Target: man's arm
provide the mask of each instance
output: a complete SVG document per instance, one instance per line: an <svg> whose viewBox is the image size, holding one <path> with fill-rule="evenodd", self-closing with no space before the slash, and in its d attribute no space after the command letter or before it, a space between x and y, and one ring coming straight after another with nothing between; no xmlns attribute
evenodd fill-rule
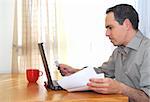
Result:
<svg viewBox="0 0 150 102"><path fill-rule="evenodd" d="M121 93L127 96L132 100L135 102L150 102L150 97L147 95L146 95L144 91L138 89L132 88L122 83L121 83L120 87L121 85Z"/></svg>
<svg viewBox="0 0 150 102"><path fill-rule="evenodd" d="M135 89L128 86L122 83L117 81L118 80L114 80L110 78L93 78L89 80L91 81L86 85L89 86L89 89L94 91L98 93L109 94L117 93L122 94L128 96L130 100L133 100L133 102L150 102L150 100L149 96L146 95L143 91L139 89Z"/></svg>

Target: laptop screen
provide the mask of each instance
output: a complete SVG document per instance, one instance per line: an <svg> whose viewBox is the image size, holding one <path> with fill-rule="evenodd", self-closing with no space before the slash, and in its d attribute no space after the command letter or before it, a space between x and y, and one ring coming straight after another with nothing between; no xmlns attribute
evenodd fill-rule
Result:
<svg viewBox="0 0 150 102"><path fill-rule="evenodd" d="M45 73L46 71L46 76L48 80L48 84L53 85L53 84L51 76L48 65L45 53L43 45L43 43L38 43L38 46L40 51L41 57L44 65Z"/></svg>

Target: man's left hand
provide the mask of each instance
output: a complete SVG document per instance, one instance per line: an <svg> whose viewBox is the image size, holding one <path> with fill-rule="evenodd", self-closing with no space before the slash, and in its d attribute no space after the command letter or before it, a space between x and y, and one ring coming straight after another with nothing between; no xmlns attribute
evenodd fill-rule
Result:
<svg viewBox="0 0 150 102"><path fill-rule="evenodd" d="M86 85L90 88L89 89L94 91L98 93L108 94L117 93L121 93L121 82L119 82L113 79L109 78L91 78L89 83Z"/></svg>

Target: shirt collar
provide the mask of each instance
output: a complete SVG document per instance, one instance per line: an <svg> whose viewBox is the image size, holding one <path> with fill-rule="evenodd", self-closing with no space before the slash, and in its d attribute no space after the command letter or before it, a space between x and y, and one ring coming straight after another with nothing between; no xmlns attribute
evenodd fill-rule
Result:
<svg viewBox="0 0 150 102"><path fill-rule="evenodd" d="M128 54L128 53L130 50L131 49L137 50L140 45L143 38L144 37L140 31L138 31L134 38L125 46L119 46L118 48L119 50L118 51L123 54Z"/></svg>
<svg viewBox="0 0 150 102"><path fill-rule="evenodd" d="M129 50L129 48L124 46L119 46L118 49L119 53L123 54L124 55L128 54Z"/></svg>
<svg viewBox="0 0 150 102"><path fill-rule="evenodd" d="M137 50L140 45L142 40L144 36L143 35L139 30L132 40L128 43L126 47L136 50Z"/></svg>

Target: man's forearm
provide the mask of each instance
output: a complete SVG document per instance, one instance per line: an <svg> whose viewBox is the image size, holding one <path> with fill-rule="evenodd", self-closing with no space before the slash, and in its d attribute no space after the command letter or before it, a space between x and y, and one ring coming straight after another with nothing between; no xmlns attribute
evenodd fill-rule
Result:
<svg viewBox="0 0 150 102"><path fill-rule="evenodd" d="M135 89L128 86L124 84L121 84L121 90L122 94L126 95L127 96L134 102L150 102L150 98L141 90Z"/></svg>

